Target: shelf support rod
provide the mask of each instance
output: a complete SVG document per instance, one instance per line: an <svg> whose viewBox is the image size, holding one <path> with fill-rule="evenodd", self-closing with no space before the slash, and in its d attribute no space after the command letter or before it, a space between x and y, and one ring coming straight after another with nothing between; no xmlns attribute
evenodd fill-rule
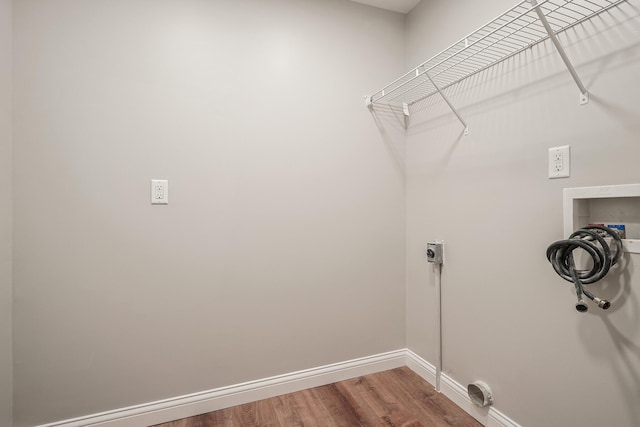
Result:
<svg viewBox="0 0 640 427"><path fill-rule="evenodd" d="M545 28L550 38L578 87L581 93L580 96L580 104L585 106L589 101L589 94L568 57L565 52L556 35L545 16L538 3L537 0L527 0L535 10L541 22Z"/></svg>
<svg viewBox="0 0 640 427"><path fill-rule="evenodd" d="M469 131L468 125L453 105L439 87L433 80L426 70L424 73L427 77L431 83L453 112L464 127L464 135L468 135Z"/></svg>

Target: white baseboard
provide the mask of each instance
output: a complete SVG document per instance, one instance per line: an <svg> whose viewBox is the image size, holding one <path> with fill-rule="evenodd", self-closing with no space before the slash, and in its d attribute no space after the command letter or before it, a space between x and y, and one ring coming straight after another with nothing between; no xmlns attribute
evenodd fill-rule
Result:
<svg viewBox="0 0 640 427"><path fill-rule="evenodd" d="M441 393L447 397L486 427L521 427L517 423L510 419L492 406L488 408L479 408L470 401L466 387L457 382L447 375L443 373L441 379ZM436 370L435 366L421 358L410 350L407 349L407 366L431 384L434 385L436 381Z"/></svg>
<svg viewBox="0 0 640 427"><path fill-rule="evenodd" d="M380 354L249 382L130 407L43 425L38 427L84 427L89 426L112 427L144 427L201 414L242 404L332 383L400 367L407 366L432 385L436 383L436 371L435 366L426 361L407 348ZM494 408L479 408L471 403L465 387L443 373L441 380L441 392L486 427L521 427Z"/></svg>
<svg viewBox="0 0 640 427"><path fill-rule="evenodd" d="M436 367L433 365L427 362L409 349L406 349L406 366L416 373L432 385L436 385Z"/></svg>
<svg viewBox="0 0 640 427"><path fill-rule="evenodd" d="M44 425L39 427L81 427L90 426L113 427L144 427L201 414L267 398L315 387L404 366L406 365L406 349L376 355L272 377L264 379L187 395L111 411L86 416Z"/></svg>

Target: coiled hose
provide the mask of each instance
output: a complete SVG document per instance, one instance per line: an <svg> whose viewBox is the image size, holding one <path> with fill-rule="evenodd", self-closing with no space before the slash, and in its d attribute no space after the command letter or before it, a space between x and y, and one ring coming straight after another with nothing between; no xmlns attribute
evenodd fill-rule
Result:
<svg viewBox="0 0 640 427"><path fill-rule="evenodd" d="M609 228L595 225L581 228L575 232L566 240L562 240L552 243L547 249L546 256L558 275L564 279L574 284L577 297L576 309L580 312L585 312L589 309L582 295L585 295L603 309L608 309L611 305L609 301L597 297L583 286L588 285L601 280L618 261L622 253L622 242L618 233ZM577 270L574 263L573 251L579 248L588 253L593 262L593 267L589 270ZM613 253L604 236L611 237L614 249Z"/></svg>

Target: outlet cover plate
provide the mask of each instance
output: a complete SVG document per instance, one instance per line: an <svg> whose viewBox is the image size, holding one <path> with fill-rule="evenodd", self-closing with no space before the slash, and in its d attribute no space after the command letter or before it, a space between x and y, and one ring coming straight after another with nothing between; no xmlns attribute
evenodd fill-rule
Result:
<svg viewBox="0 0 640 427"><path fill-rule="evenodd" d="M549 148L548 167L548 176L550 179L570 177L570 145Z"/></svg>
<svg viewBox="0 0 640 427"><path fill-rule="evenodd" d="M164 205L168 204L168 180L151 179L151 204L156 205Z"/></svg>

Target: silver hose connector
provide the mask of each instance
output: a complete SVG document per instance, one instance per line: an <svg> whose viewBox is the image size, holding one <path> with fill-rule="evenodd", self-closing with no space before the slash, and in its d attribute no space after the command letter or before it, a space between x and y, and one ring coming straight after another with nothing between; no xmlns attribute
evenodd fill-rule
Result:
<svg viewBox="0 0 640 427"><path fill-rule="evenodd" d="M606 310L610 308L611 304L609 301L601 299L597 297L596 296L593 300L601 309Z"/></svg>

